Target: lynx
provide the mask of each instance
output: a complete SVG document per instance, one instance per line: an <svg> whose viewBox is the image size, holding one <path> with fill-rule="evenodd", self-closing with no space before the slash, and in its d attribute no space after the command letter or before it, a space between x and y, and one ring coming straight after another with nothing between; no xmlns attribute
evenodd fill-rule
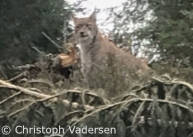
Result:
<svg viewBox="0 0 193 137"><path fill-rule="evenodd" d="M82 72L86 80L90 87L101 88L103 88L103 84L107 82L107 80L103 78L98 79L99 75L103 75L103 76L110 73L110 70L113 74L115 70L119 70L122 74L121 77L122 81L124 80L127 75L131 76L130 78L143 75L147 73L150 69L147 64L147 63L139 59L132 55L128 52L124 51L119 48L112 42L105 37L100 33L96 23L96 14L94 13L89 16L90 17L81 18L73 17L73 21L75 25L75 36L76 42L80 51L81 69ZM120 66L124 66L124 70L128 70L128 73L123 73L123 70L120 70ZM97 81L101 84L92 84L92 83L96 82ZM109 69L113 67L111 66L117 66L112 70ZM105 74L100 74L105 71ZM117 67L118 69L115 68Z"/></svg>

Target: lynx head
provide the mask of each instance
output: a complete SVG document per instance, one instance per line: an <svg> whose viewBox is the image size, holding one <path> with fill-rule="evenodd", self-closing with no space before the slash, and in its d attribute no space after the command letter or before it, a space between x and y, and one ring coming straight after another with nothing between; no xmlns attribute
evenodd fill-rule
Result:
<svg viewBox="0 0 193 137"><path fill-rule="evenodd" d="M90 44L95 40L97 33L96 17L95 11L94 13L93 13L88 17L82 18L78 18L73 16L73 21L75 25L75 36L78 41L78 43L83 44L88 43L86 44Z"/></svg>

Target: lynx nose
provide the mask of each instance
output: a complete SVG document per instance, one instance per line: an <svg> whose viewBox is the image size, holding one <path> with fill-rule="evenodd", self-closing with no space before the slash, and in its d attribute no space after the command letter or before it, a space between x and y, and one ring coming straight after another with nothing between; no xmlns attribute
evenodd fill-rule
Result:
<svg viewBox="0 0 193 137"><path fill-rule="evenodd" d="M84 32L80 32L80 37L87 37L88 36L87 33Z"/></svg>

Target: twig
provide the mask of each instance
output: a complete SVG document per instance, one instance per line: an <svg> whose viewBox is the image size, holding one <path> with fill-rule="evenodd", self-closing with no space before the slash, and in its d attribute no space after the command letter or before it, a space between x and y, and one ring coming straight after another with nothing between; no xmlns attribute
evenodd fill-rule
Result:
<svg viewBox="0 0 193 137"><path fill-rule="evenodd" d="M21 94L21 92L18 92L14 94L5 99L0 102L0 106L1 105L11 99Z"/></svg>
<svg viewBox="0 0 193 137"><path fill-rule="evenodd" d="M136 98L135 98L133 99L132 99L128 101L129 100L125 101L119 102L113 104L107 105L102 106L94 111L84 116L78 120L74 123L73 122L72 127L76 125L85 119L89 117L94 115L94 114L98 113L107 109L109 109L116 106L126 103L136 101ZM65 132L64 136L68 133L69 129Z"/></svg>
<svg viewBox="0 0 193 137"><path fill-rule="evenodd" d="M169 81L165 80L163 80L157 77L153 77L152 79L154 80L168 85L173 84L179 84L187 86L190 90L191 88L192 94L193 92L193 86L189 83L184 81L176 80Z"/></svg>
<svg viewBox="0 0 193 137"><path fill-rule="evenodd" d="M1 80L0 79L0 84L7 88L14 89L22 92L28 95L29 95L39 98L41 102L41 98L43 100L48 100L48 99L56 97L56 95L47 95L42 93L38 93L30 90L29 89L18 86L15 85L5 81ZM76 108L80 105L77 103L71 103L70 101L63 99L63 103L68 106L73 106L71 107ZM85 108L89 110L95 108L92 106L86 105Z"/></svg>
<svg viewBox="0 0 193 137"><path fill-rule="evenodd" d="M13 108L19 104L23 103L24 105L24 103L27 104L28 104L28 101L30 103L35 101L36 100L26 99L20 99L22 100L18 100L13 103L15 104L10 105L9 108L12 109ZM17 110L16 109L16 111L17 111ZM13 112L12 111L12 113L13 113Z"/></svg>
<svg viewBox="0 0 193 137"><path fill-rule="evenodd" d="M15 69L20 70L28 70L32 68L37 68L37 66L33 64L27 64L23 65L15 67Z"/></svg>
<svg viewBox="0 0 193 137"><path fill-rule="evenodd" d="M42 91L36 88L29 88L30 90L35 91L41 93Z"/></svg>
<svg viewBox="0 0 193 137"><path fill-rule="evenodd" d="M86 95L97 99L101 99L103 104L106 104L106 102L110 102L110 101L106 99L105 101L104 98L100 98L100 96L99 96L95 93L91 92L87 90L83 91L85 92L84 95L85 96ZM82 96L83 93L81 91L73 89L74 90L69 90L65 92L68 93L74 93L81 94Z"/></svg>
<svg viewBox="0 0 193 137"><path fill-rule="evenodd" d="M1 80L0 79L0 84L5 87L8 88L17 90L29 95L34 96L38 98L46 98L50 96L48 95L47 95L39 93L29 90L29 89L18 86L15 85L5 81Z"/></svg>
<svg viewBox="0 0 193 137"><path fill-rule="evenodd" d="M86 112L82 110L76 110L78 111L69 112L69 113L65 115L63 119L67 117L72 117L74 115L79 114L77 115L84 114Z"/></svg>
<svg viewBox="0 0 193 137"><path fill-rule="evenodd" d="M20 109L17 110L9 114L8 117L11 117L25 110L37 102L35 101L33 102L32 102L29 104Z"/></svg>
<svg viewBox="0 0 193 137"><path fill-rule="evenodd" d="M6 80L8 78L4 71L3 70L2 66L0 66L0 74L2 74L2 75Z"/></svg>
<svg viewBox="0 0 193 137"><path fill-rule="evenodd" d="M128 104L132 102L139 102L137 101L146 102L153 102L155 101L154 99L150 99L144 98L146 99L140 98L134 98L129 100L118 102L113 104L102 106L94 111L84 116L74 123L71 125L74 126L76 125L85 119L89 117L94 115L95 114L110 108L115 107L119 105L120 105L124 104L122 105ZM192 114L193 112L193 108L191 108L187 106L173 101L166 100L156 99L158 100L155 100L160 103L166 103L170 104L175 105L184 109L189 110ZM66 133L70 130L68 129Z"/></svg>
<svg viewBox="0 0 193 137"><path fill-rule="evenodd" d="M140 116L140 114L142 111L144 104L145 106L145 101L143 101L138 108L135 114L132 122L133 127L136 122L138 116Z"/></svg>
<svg viewBox="0 0 193 137"><path fill-rule="evenodd" d="M41 55L44 55L45 53L39 50L37 47L33 46L31 48L35 50L35 51Z"/></svg>
<svg viewBox="0 0 193 137"><path fill-rule="evenodd" d="M188 127L189 128L193 128L193 122L181 121L172 120L168 121L167 119L167 121L163 119L154 119L149 117L145 119L147 120L144 120L144 117L140 117L140 118L139 122L140 120L139 124L145 124L146 123L150 125L151 126L155 126L153 124L155 120L160 127L161 125L161 123L168 123L170 125L174 125L176 127L180 125L185 125L185 123Z"/></svg>
<svg viewBox="0 0 193 137"><path fill-rule="evenodd" d="M33 102L35 100L30 99L26 99L28 98L24 99L16 100L13 105L9 106L12 107L13 107L18 104L26 102Z"/></svg>
<svg viewBox="0 0 193 137"><path fill-rule="evenodd" d="M40 83L45 85L50 88L53 88L54 86L54 85L41 79L31 79L33 80L28 80L27 83L31 84L36 83Z"/></svg>
<svg viewBox="0 0 193 137"><path fill-rule="evenodd" d="M41 32L43 36L49 40L55 47L59 49L64 49L59 45L53 40L44 32Z"/></svg>
<svg viewBox="0 0 193 137"><path fill-rule="evenodd" d="M15 81L27 75L27 73L29 72L25 71L21 73L8 80L10 82Z"/></svg>

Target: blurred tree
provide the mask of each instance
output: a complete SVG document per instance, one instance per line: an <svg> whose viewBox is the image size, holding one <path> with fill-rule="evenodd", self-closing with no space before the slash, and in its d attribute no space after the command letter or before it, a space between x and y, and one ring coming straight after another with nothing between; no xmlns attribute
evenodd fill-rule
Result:
<svg viewBox="0 0 193 137"><path fill-rule="evenodd" d="M140 39L137 39L136 35L133 34L138 30L136 29L143 28L145 24L144 22L149 11L149 9L147 8L148 2L147 4L147 0L126 0L122 5L121 7L113 7L109 9L109 21L110 19L113 23L114 28L110 34L113 34L112 38L114 41L122 46L127 46L131 46L131 42L132 44L132 49L129 47L131 51L133 49L135 49L133 53L133 54L137 54L138 52L139 47Z"/></svg>
<svg viewBox="0 0 193 137"><path fill-rule="evenodd" d="M128 38L132 39L132 45L136 50L144 46L149 48L146 49L151 49L156 48L155 52L159 52L162 58L170 59L179 65L180 64L183 66L193 66L193 38L192 40L193 32L193 4L192 0L158 0L127 0L123 5L123 7L118 9L113 8L112 16L114 17L114 21L115 27L113 31L116 37L117 35L120 36L115 39L120 38L118 39L122 40L117 42L122 42L123 40Z"/></svg>
<svg viewBox="0 0 193 137"><path fill-rule="evenodd" d="M57 48L44 36L43 37L42 32L46 33L49 36L60 45L62 44L64 39L66 39L69 34L70 30L68 23L72 12L72 7L68 3L63 0L45 0L47 1L39 0L33 0L35 1L27 0L19 0L15 1L11 0L1 0L0 5L0 62L8 62L16 65L20 65L25 63L29 63L35 60L36 56L38 55L36 51L32 49L33 45L42 51L49 52L57 52Z"/></svg>
<svg viewBox="0 0 193 137"><path fill-rule="evenodd" d="M193 2L190 0L182 1L184 0L161 0L163 1L155 0L148 0L149 4L149 8L153 10L153 17L151 21L150 20L148 26L143 29L138 33L140 37L141 38L145 38L152 42L151 43L155 45L159 45L159 49L161 52L163 58L174 58L175 63L182 63L183 66L187 66L189 65L193 66L193 38L192 40L193 32Z"/></svg>

